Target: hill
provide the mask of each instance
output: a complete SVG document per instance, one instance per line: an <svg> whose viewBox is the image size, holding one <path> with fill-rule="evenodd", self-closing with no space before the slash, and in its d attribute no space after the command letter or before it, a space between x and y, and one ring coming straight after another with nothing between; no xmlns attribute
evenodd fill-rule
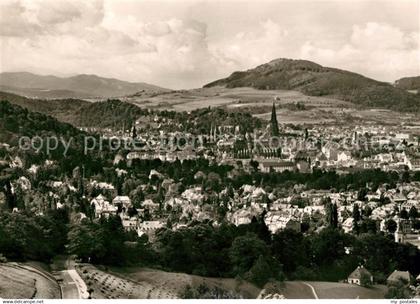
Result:
<svg viewBox="0 0 420 304"><path fill-rule="evenodd" d="M26 136L30 137L37 136L51 136L53 135L58 137L62 136L67 138L80 136L84 134L73 126L67 123L63 123L52 117L41 113L29 111L21 106L12 104L8 101L2 100L0 103L0 142L5 142L12 145L18 145L18 138L21 136Z"/></svg>
<svg viewBox="0 0 420 304"><path fill-rule="evenodd" d="M17 105L30 111L41 113L55 118L61 122L68 123L77 127L102 128L115 127L120 129L124 126L129 127L135 118L143 114L147 111L140 108L133 104L116 100L110 100L93 103L78 99L56 99L52 100L32 99L9 93L4 92L0 92L0 99L11 103Z"/></svg>
<svg viewBox="0 0 420 304"><path fill-rule="evenodd" d="M54 99L50 100L38 99L32 99L21 96L14 94L0 91L0 100L6 100L13 104L18 105L31 111L37 112L52 116L58 120L64 122L74 124L75 116L79 111L82 107L91 104L88 102L83 100L77 99Z"/></svg>
<svg viewBox="0 0 420 304"><path fill-rule="evenodd" d="M420 76L417 76L413 77L405 77L395 81L394 85L397 89L398 88L405 90L415 90L420 91Z"/></svg>
<svg viewBox="0 0 420 304"><path fill-rule="evenodd" d="M131 125L139 116L147 114L147 110L142 109L137 106L130 103L119 101L121 100L108 100L106 101L91 103L85 105L76 112L72 123L77 126L96 128L106 128L121 129L125 126L126 129L131 127Z"/></svg>
<svg viewBox="0 0 420 304"><path fill-rule="evenodd" d="M404 90L395 87L390 84L374 80L352 72L322 66L313 62L304 60L282 59L277 59L247 71L235 72L226 78L215 81L204 86L205 87L223 86L228 88L245 87L250 87L262 90L274 90L278 89L299 91L310 96L327 96L351 102L358 105L370 107L379 107L404 111L419 111L420 97L409 93Z"/></svg>
<svg viewBox="0 0 420 304"><path fill-rule="evenodd" d="M0 74L0 88L4 91L34 98L82 98L105 97L115 97L133 94L140 92L164 92L170 90L146 83L134 83L111 78L105 78L94 75L83 74L70 77L58 77L49 75L47 76L34 74L26 72L5 72Z"/></svg>

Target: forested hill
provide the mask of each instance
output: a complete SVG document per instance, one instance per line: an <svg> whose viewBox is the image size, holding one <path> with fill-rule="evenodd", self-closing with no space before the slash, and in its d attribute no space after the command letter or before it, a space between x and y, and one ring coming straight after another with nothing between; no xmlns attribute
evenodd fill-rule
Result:
<svg viewBox="0 0 420 304"><path fill-rule="evenodd" d="M42 113L56 118L60 121L65 122L72 124L74 123L75 116L77 112L85 106L91 104L88 102L83 100L77 99L61 99L53 100L33 99L10 93L0 91L0 100L5 100L13 104L18 105L31 111Z"/></svg>
<svg viewBox="0 0 420 304"><path fill-rule="evenodd" d="M420 76L416 76L414 77L405 77L400 79L395 82L395 87L406 90L415 90L420 91Z"/></svg>
<svg viewBox="0 0 420 304"><path fill-rule="evenodd" d="M72 123L77 126L101 128L107 128L120 129L131 126L135 119L143 115L147 115L149 111L140 108L136 105L118 100L107 100L107 101L91 103L85 105L75 112L75 116Z"/></svg>
<svg viewBox="0 0 420 304"><path fill-rule="evenodd" d="M12 104L8 101L2 100L0 103L0 141L13 144L16 144L19 136L26 136L30 137L38 135L40 136L49 135L69 137L72 136L78 136L84 133L68 123L63 123L52 117L41 113L30 111L17 105Z"/></svg>
<svg viewBox="0 0 420 304"><path fill-rule="evenodd" d="M11 104L18 105L31 111L37 112L51 116L62 122L68 123L78 127L93 127L97 128L118 127L120 130L123 125L129 126L135 118L145 114L147 111L129 103L116 100L108 100L101 102L92 103L78 99L62 99L52 100L32 99L9 93L4 92L0 92L0 100L4 100L10 102Z"/></svg>
<svg viewBox="0 0 420 304"><path fill-rule="evenodd" d="M251 87L262 90L273 89L296 90L311 96L326 96L333 97L354 103L361 106L386 108L401 111L419 111L420 107L420 96L408 93L404 90L387 83L377 81L352 72L322 66L314 62L303 60L281 59L277 59L247 71L235 72L226 78L215 81L204 86L206 87L223 86L228 88L243 87Z"/></svg>

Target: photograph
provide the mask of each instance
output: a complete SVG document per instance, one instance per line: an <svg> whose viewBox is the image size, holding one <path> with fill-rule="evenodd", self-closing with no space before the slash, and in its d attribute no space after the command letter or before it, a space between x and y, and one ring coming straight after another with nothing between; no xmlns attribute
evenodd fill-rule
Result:
<svg viewBox="0 0 420 304"><path fill-rule="evenodd" d="M70 298L72 303L126 303L130 300L191 300L246 301L280 300L287 304L296 301L330 303L337 298L348 304L374 300L387 304L420 303L420 0L0 0L0 304L59 304Z"/></svg>

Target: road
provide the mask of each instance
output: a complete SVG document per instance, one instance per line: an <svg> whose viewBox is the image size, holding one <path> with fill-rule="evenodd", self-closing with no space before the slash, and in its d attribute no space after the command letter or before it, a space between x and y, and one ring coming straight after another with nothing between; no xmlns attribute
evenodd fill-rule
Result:
<svg viewBox="0 0 420 304"><path fill-rule="evenodd" d="M282 290L282 294L284 295L286 299L318 299L318 296L312 285L308 283L299 281L288 281L284 282L284 289Z"/></svg>
<svg viewBox="0 0 420 304"><path fill-rule="evenodd" d="M65 269L56 272L56 276L59 280L62 293L62 299L87 299L88 297L87 287L85 283L76 271L74 259L72 257L68 257L64 263Z"/></svg>
<svg viewBox="0 0 420 304"><path fill-rule="evenodd" d="M315 299L319 299L319 298L313 286L310 284L306 282L303 282L303 284L304 284L310 288L313 294Z"/></svg>

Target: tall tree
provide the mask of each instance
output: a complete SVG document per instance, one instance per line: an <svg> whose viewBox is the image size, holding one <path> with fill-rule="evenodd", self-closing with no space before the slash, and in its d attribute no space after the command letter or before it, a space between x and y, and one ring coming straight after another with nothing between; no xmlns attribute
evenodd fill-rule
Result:
<svg viewBox="0 0 420 304"><path fill-rule="evenodd" d="M328 198L327 200L326 198L326 220L328 227L335 228L339 227L338 226L338 212L336 204L334 204L330 201L332 200Z"/></svg>

